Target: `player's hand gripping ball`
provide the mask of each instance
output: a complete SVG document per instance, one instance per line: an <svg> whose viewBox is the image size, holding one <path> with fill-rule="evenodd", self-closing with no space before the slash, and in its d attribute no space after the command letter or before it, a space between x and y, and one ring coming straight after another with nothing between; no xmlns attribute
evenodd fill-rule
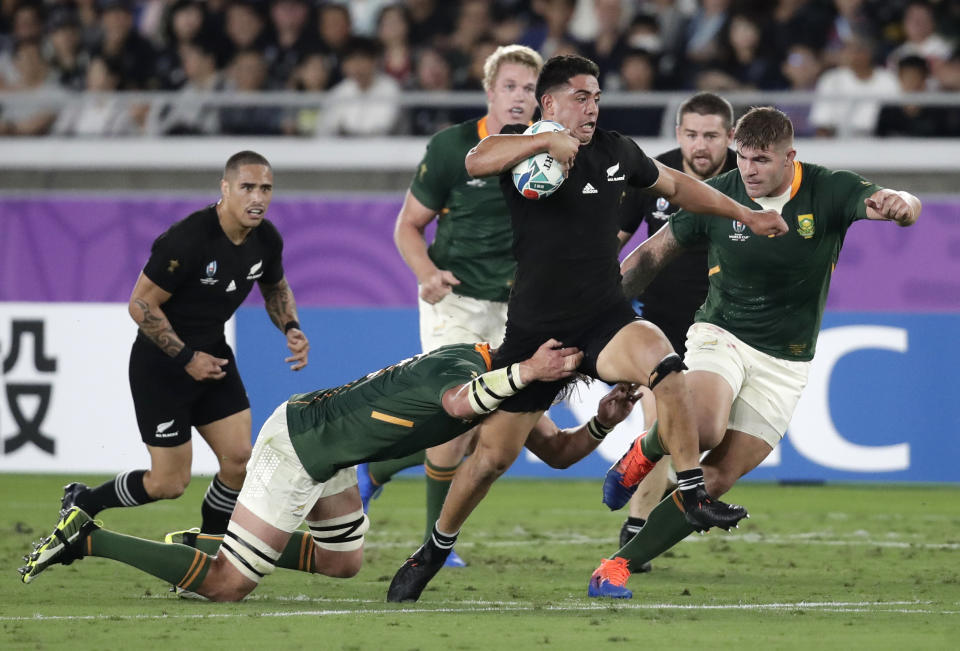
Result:
<svg viewBox="0 0 960 651"><path fill-rule="evenodd" d="M564 180L562 165L546 152L541 152L517 163L512 170L512 176L513 182L518 191L526 198L535 200L549 196L558 189ZM524 135L536 134L541 132L554 131L561 131L565 128L557 122L542 120L531 125L525 130Z"/></svg>

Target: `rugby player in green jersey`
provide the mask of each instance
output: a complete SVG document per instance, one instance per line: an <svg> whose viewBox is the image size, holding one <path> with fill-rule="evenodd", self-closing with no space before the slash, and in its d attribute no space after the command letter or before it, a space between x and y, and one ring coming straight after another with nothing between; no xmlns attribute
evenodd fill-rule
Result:
<svg viewBox="0 0 960 651"><path fill-rule="evenodd" d="M771 208L781 213L790 231L778 240L755 236L737 222L681 211L671 216L669 224L634 250L622 265L624 293L637 296L664 265L689 247L707 244L709 291L687 335L687 383L692 395L701 448L710 451L701 462L708 493L719 498L740 478L761 463L782 439L807 380L832 275L848 228L856 220L892 221L903 227L915 224L922 208L919 199L906 192L881 188L854 173L796 161L791 121L783 112L772 108L753 108L738 121L734 135L738 168L706 182L745 206ZM678 543L694 530L685 519L675 493L656 506L640 532L593 573L588 591L591 596L629 598L633 595L625 586L632 566L636 568ZM604 486L604 503L619 509L663 453L655 424L608 473Z"/></svg>
<svg viewBox="0 0 960 651"><path fill-rule="evenodd" d="M453 438L496 409L503 400L537 381L553 381L572 376L584 355L551 339L523 362L492 371L491 353L488 344L456 344L412 358L335 388L294 395L274 411L258 434L241 492L224 536L195 535L196 548L181 544L164 544L106 530L77 506L63 510L55 530L33 548L19 574L27 584L52 564L68 564L85 556L108 558L136 567L187 592L218 601L238 601L254 589L262 577L280 567L344 578L355 575L362 565L364 532L370 527L356 487L355 463L400 456ZM601 403L597 415L583 427L561 431L546 418L536 425L527 442L529 448L553 467L564 467L590 454L613 427L627 417L638 397L630 385L618 385ZM434 531L435 544L447 554L453 543L440 532ZM297 531L305 520L310 531Z"/></svg>
<svg viewBox="0 0 960 651"><path fill-rule="evenodd" d="M485 60L483 84L487 101L486 115L449 127L432 136L407 192L395 226L395 242L398 250L418 281L421 349L425 353L447 344L486 341L497 348L503 340L507 314L507 302L517 266L511 250L513 236L509 211L495 179L474 179L467 173L463 162L467 153L489 134L498 134L506 124L531 122L536 106L534 91L542 59L536 51L518 44L499 47ZM404 468L424 464L426 479L426 538L439 515L454 474L470 445L472 436L469 432L451 441L407 457L358 466L358 482L365 509L391 477ZM446 567L462 567L466 565L453 550L447 558ZM436 234L428 247L425 237L425 228L437 219Z"/></svg>

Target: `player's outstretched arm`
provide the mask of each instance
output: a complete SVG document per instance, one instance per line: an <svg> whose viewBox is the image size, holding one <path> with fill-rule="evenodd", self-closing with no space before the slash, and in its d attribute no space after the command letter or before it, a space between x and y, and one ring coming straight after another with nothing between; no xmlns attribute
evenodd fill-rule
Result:
<svg viewBox="0 0 960 651"><path fill-rule="evenodd" d="M201 351L194 351L179 338L162 309L161 305L171 298L172 294L162 289L141 272L132 292L128 307L128 312L143 334L166 354L183 367L188 374L196 381L214 380L222 379L226 375L222 367L228 363L228 359L218 358Z"/></svg>
<svg viewBox="0 0 960 651"><path fill-rule="evenodd" d="M535 354L527 360L485 373L469 382L447 390L442 397L442 406L450 416L467 420L493 413L503 400L515 394L534 381L553 381L567 378L573 375L583 358L583 353L573 347L565 347L555 339L550 339L539 347Z"/></svg>
<svg viewBox="0 0 960 651"><path fill-rule="evenodd" d="M893 221L903 227L911 226L916 222L920 214L922 207L920 200L915 196L907 192L887 189L880 189L865 200L867 219Z"/></svg>
<svg viewBox="0 0 960 651"><path fill-rule="evenodd" d="M628 417L641 394L636 386L621 382L600 401L597 414L586 423L576 428L561 429L546 415L542 416L528 437L525 444L536 456L554 468L561 469L566 468L590 454L617 425Z"/></svg>
<svg viewBox="0 0 960 651"><path fill-rule="evenodd" d="M717 216L739 221L749 227L754 234L765 236L777 236L785 234L788 230L787 224L779 214L772 210L752 210L728 197L707 184L692 177L655 161L660 171L660 176L650 190L682 208L694 213Z"/></svg>
<svg viewBox="0 0 960 651"><path fill-rule="evenodd" d="M642 243L629 254L621 264L622 286L625 295L630 298L640 296L659 271L682 252L683 248L675 238L670 227L666 226Z"/></svg>
<svg viewBox="0 0 960 651"><path fill-rule="evenodd" d="M466 171L474 178L497 175L511 168L523 159L542 152L549 152L552 157L563 165L565 171L571 167L580 145L579 141L567 130L552 132L543 132L530 135L500 134L488 136L467 153L465 160Z"/></svg>
<svg viewBox="0 0 960 651"><path fill-rule="evenodd" d="M298 371L305 367L308 363L309 341L300 328L294 295L285 277L274 284L258 283L265 302L265 308L272 322L285 334L288 348L292 354L283 361L291 364L291 370Z"/></svg>
<svg viewBox="0 0 960 651"><path fill-rule="evenodd" d="M452 291L452 287L461 283L454 274L448 270L438 268L429 257L424 232L429 223L436 218L438 212L425 206L408 190L405 196L404 202L395 224L394 237L395 244L404 261L414 273L420 287L420 297L428 303L435 304Z"/></svg>

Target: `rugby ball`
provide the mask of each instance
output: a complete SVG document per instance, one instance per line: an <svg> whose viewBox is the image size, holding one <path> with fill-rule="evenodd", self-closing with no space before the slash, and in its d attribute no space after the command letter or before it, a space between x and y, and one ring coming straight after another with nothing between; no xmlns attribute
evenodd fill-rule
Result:
<svg viewBox="0 0 960 651"><path fill-rule="evenodd" d="M517 163L512 170L512 176L513 182L518 191L526 198L535 200L549 196L559 188L564 180L563 167L546 152L541 152ZM542 132L561 131L565 128L560 124L554 121L542 120L531 125L525 130L524 135L536 134Z"/></svg>

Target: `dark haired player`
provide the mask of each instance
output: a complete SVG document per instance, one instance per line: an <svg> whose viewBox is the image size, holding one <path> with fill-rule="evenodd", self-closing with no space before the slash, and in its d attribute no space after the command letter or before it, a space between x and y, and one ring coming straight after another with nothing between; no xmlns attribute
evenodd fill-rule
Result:
<svg viewBox="0 0 960 651"><path fill-rule="evenodd" d="M699 529L734 526L747 513L743 508L714 501L704 492L692 411L682 372L684 366L661 331L649 322L638 320L620 285L617 239L620 195L627 186L647 188L682 206L739 220L761 235L783 233L787 227L774 211L752 211L689 176L653 162L629 138L597 128L599 97L598 68L592 61L578 56L557 56L546 62L538 78L536 93L543 119L558 121L566 130L520 136L526 125L508 125L504 133L483 139L465 158L467 172L476 177L500 175L501 188L511 213L517 271L509 302L506 335L494 361L498 368L527 357L548 336L580 349L585 355L580 372L608 382L625 382L649 387L657 399L665 444L673 456L687 517ZM516 459L529 432L553 401L564 382L538 384L525 393L505 401L499 411L480 424L476 449L457 471L434 531L452 540L491 485ZM524 199L513 186L510 170L519 161L546 150L570 172L556 193L537 201ZM428 541L397 571L387 597L392 601L416 600L443 563L447 552Z"/></svg>
<svg viewBox="0 0 960 651"><path fill-rule="evenodd" d="M791 121L782 111L767 107L750 109L738 122L734 134L739 169L714 178L709 183L745 206L758 206L780 211L789 225L789 233L776 240L752 236L738 224L684 210L671 216L669 225L634 250L622 265L625 292L639 294L665 264L690 247L707 245L710 285L707 298L687 336L688 385L693 396L700 448L711 451L702 462L708 494L719 497L764 460L783 437L808 377L830 283L848 227L860 219L892 221L903 227L914 224L922 206L913 194L881 188L850 171L835 171L796 160ZM682 540L694 530L683 515L683 505L672 496L661 501L639 533L594 572L587 593L594 597L631 598L633 593L625 587L631 568L640 566ZM635 487L665 452L652 432L637 439L622 461L635 470L625 488ZM627 499L611 502L606 491L603 500L612 508L619 508Z"/></svg>
<svg viewBox="0 0 960 651"><path fill-rule="evenodd" d="M224 337L224 325L257 283L262 293L269 318L285 335L293 370L301 370L307 363L309 344L299 325L293 294L284 276L281 257L283 243L279 232L265 217L272 197L273 175L269 162L257 152L241 151L227 160L220 185L221 200L177 222L153 242L150 257L134 286L128 312L140 328L130 355L129 378L140 432L151 458L150 470L130 470L93 489L79 482L66 485L61 507L78 506L92 517L106 508L135 506L182 495L191 478L192 447L191 426L196 427L216 455L220 467L204 497L201 508L203 532L223 533L234 507L251 451L251 411L233 353Z"/></svg>
<svg viewBox="0 0 960 651"><path fill-rule="evenodd" d="M701 92L686 99L678 109L676 119L676 138L679 146L655 157L661 163L703 181L736 168L736 154L731 148L734 120L733 108L728 101L713 93ZM659 327L667 337L676 353L684 357L686 334L706 296L708 287L706 247L694 247L676 258L646 287L641 295L632 298L639 314ZM621 250L645 221L648 237L667 224L668 217L680 208L666 199L628 187L623 196L619 238ZM650 512L659 502L670 486L670 463L663 463L650 473L629 502L629 514L620 531L621 547L640 530ZM641 399L645 430L649 430L656 419L656 403L646 391ZM649 564L634 570L647 571Z"/></svg>
<svg viewBox="0 0 960 651"><path fill-rule="evenodd" d="M249 463L250 467L225 536L195 536L193 546L160 543L105 530L78 506L63 510L56 528L28 555L19 575L28 584L52 564L68 564L87 556L109 558L137 568L175 585L177 589L218 601L237 601L252 591L263 577L279 567L343 578L354 576L362 565L364 536L369 526L356 485L355 463L401 456L451 439L472 427L475 420L495 410L502 399L540 381L571 377L583 355L574 348L562 348L553 339L542 344L530 359L494 370L487 344L455 344L400 362L343 386L295 395L277 408L261 429ZM562 468L594 451L605 432L628 416L636 399L632 386L618 385L601 401L596 418L573 430L559 430L546 420L531 433L527 447L550 464ZM310 531L296 530L305 520Z"/></svg>

